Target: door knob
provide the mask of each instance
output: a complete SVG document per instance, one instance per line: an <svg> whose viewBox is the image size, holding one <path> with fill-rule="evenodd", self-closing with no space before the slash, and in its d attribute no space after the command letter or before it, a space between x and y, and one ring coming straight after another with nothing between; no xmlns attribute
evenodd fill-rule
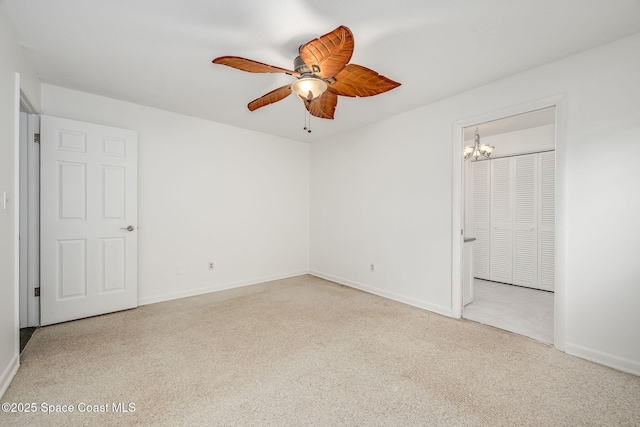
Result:
<svg viewBox="0 0 640 427"><path fill-rule="evenodd" d="M121 227L120 229L129 231L133 231L135 228L131 225L130 225L125 228L126 227Z"/></svg>

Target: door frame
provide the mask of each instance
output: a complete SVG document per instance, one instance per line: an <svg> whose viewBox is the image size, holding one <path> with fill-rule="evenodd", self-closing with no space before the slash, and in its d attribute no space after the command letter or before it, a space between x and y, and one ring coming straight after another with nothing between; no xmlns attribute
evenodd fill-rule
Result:
<svg viewBox="0 0 640 427"><path fill-rule="evenodd" d="M39 132L39 116L21 91L20 96L20 115L24 112L26 116L26 123L20 125L20 151L19 155L20 169L20 205L19 224L21 237L19 242L20 248L20 306L19 310L20 322L20 327L35 327L40 326L40 312L39 297L35 297L35 291L39 284L39 185L39 144L34 142L33 135Z"/></svg>
<svg viewBox="0 0 640 427"><path fill-rule="evenodd" d="M567 211L566 204L567 167L566 158L566 93L562 93L516 105L498 110L484 113L454 122L452 132L452 258L451 310L453 318L461 318L463 306L462 290L463 266L464 210L464 164L463 154L464 146L463 128L550 107L555 107L556 149L556 193L555 197L556 209L555 234L556 238L556 261L554 303L554 348L565 351L566 309L566 215Z"/></svg>

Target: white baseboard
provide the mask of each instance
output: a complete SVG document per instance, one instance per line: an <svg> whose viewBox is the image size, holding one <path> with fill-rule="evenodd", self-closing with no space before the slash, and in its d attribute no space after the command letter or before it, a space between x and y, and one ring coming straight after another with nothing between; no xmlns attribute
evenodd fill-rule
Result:
<svg viewBox="0 0 640 427"><path fill-rule="evenodd" d="M16 374L19 368L19 355L15 355L12 359L8 366L5 368L0 377L0 398L4 397L4 394L8 388L12 380Z"/></svg>
<svg viewBox="0 0 640 427"><path fill-rule="evenodd" d="M138 299L138 306L146 305L161 302L189 297L214 292L248 286L260 283L283 279L302 275L309 274L309 270L301 270L277 275L269 276L243 281L235 282L200 288L179 292L173 292L151 297L142 298Z"/></svg>
<svg viewBox="0 0 640 427"><path fill-rule="evenodd" d="M449 317L454 317L450 306L448 307L432 304L428 302L409 297L384 290L349 280L341 278L317 271L312 270L308 274L334 282L376 295L416 307L430 311Z"/></svg>
<svg viewBox="0 0 640 427"><path fill-rule="evenodd" d="M620 357L581 346L576 344L566 343L565 352L568 354L578 357L606 366L625 372L640 376L640 362Z"/></svg>

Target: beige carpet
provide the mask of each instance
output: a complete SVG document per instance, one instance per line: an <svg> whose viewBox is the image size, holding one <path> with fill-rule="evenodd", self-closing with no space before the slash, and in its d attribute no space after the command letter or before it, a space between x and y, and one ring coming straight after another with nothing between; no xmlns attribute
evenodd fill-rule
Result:
<svg viewBox="0 0 640 427"><path fill-rule="evenodd" d="M147 425L264 426L640 426L640 378L570 356L528 338L464 320L451 319L309 276L300 277L142 307L132 310L38 329L23 354L21 368L1 402L36 402L38 413L0 413L1 426ZM43 414L41 404L73 405L75 412ZM107 413L79 413L85 405L105 405ZM115 413L112 405L134 403L136 412Z"/></svg>

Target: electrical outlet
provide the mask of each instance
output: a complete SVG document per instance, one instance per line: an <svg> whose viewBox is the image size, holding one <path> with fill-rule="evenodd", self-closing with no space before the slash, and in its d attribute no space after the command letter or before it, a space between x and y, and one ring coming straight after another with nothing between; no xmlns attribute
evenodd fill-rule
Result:
<svg viewBox="0 0 640 427"><path fill-rule="evenodd" d="M183 273L183 267L182 265L178 265L176 268L176 274L178 275L182 275Z"/></svg>
<svg viewBox="0 0 640 427"><path fill-rule="evenodd" d="M375 272L375 266L372 262L370 265L370 270L371 272Z"/></svg>
<svg viewBox="0 0 640 427"><path fill-rule="evenodd" d="M209 270L214 270L214 262L209 262L208 267Z"/></svg>

